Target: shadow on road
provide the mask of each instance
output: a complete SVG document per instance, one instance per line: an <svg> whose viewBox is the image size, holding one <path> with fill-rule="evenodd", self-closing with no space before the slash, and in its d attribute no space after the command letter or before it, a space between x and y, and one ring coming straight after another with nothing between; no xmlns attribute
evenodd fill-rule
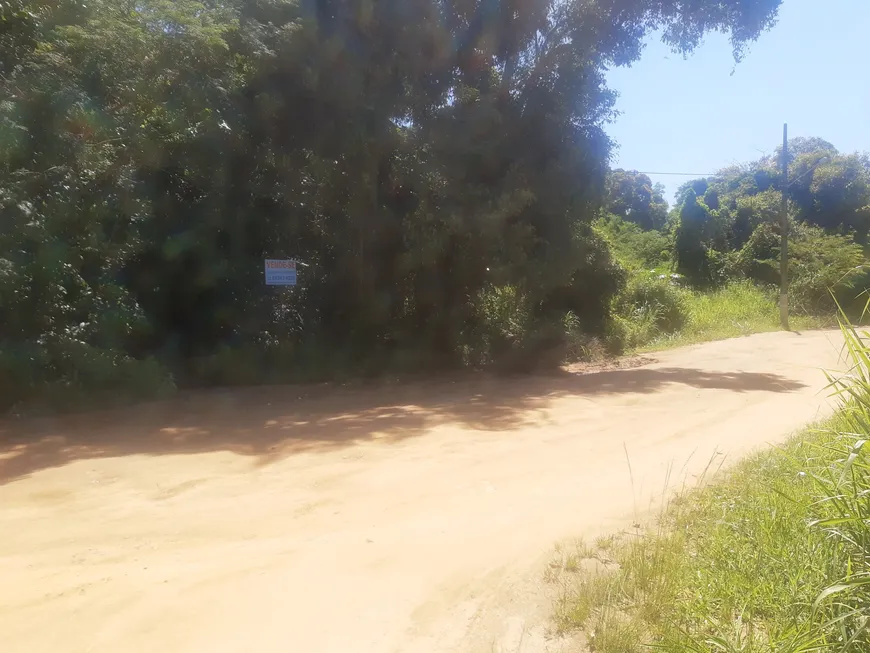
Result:
<svg viewBox="0 0 870 653"><path fill-rule="evenodd" d="M775 374L747 372L719 373L687 368L637 368L585 373L564 372L551 375L498 378L474 374L457 381L418 382L402 384L377 383L361 389L284 386L201 392L167 401L142 405L129 409L37 420L6 420L0 424L0 485L40 470L64 465L77 460L132 455L159 455L226 451L255 457L264 465L297 452L339 447L374 439L397 441L421 435L434 425L450 422L480 430L509 431L541 419L540 413L556 398L576 395L645 394L657 392L668 384L742 392L789 393L806 385Z"/></svg>

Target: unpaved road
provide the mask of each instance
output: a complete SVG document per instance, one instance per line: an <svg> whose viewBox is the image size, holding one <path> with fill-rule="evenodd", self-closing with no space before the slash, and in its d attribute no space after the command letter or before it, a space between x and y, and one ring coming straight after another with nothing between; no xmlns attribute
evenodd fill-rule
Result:
<svg viewBox="0 0 870 653"><path fill-rule="evenodd" d="M217 394L115 414L1 427L0 445L0 649L5 653L407 653L559 650L565 643L546 638L547 594L540 581L543 561L557 539L618 529L630 524L666 487L692 480L719 453L731 458L777 439L828 411L821 368L837 368L839 336L831 332L766 334L657 354L651 364L590 374L383 386L375 390L311 390L305 398L288 388Z"/></svg>

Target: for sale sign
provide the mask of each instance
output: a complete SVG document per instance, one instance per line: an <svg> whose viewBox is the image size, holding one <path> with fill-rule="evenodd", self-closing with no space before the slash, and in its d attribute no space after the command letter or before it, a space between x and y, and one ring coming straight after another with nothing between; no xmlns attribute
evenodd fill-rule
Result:
<svg viewBox="0 0 870 653"><path fill-rule="evenodd" d="M265 281L266 285L282 286L295 286L297 282L296 260L287 260L265 259Z"/></svg>

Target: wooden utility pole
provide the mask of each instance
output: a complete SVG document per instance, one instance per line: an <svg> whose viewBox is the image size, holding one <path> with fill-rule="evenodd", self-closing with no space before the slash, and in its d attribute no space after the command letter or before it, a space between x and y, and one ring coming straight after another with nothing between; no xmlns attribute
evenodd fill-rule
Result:
<svg viewBox="0 0 870 653"><path fill-rule="evenodd" d="M782 177L781 181L782 185L781 211L780 218L781 237L780 282L780 315L782 329L789 330L788 309L788 233L789 229L788 212L788 131L787 124L783 125L783 141L781 157Z"/></svg>

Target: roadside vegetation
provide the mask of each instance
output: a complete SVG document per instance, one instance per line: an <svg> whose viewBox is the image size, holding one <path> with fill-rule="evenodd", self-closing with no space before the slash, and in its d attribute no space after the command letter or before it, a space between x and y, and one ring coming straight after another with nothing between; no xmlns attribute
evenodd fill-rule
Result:
<svg viewBox="0 0 870 653"><path fill-rule="evenodd" d="M634 62L653 31L685 55L711 30L731 34L735 57L774 23L780 0L700 0L696 2L625 0L615 12L608 2L457 3L438 0L367 1L215 0L9 0L0 6L0 410L64 410L162 395L180 387L315 381L393 373L427 373L466 367L521 371L586 358L775 328L770 288L777 251L778 175L774 156L685 185L672 208L646 175L609 168L614 147L604 129L617 99L604 83L607 68ZM862 262L870 212L870 167L865 156L840 154L822 139L795 139L790 188L794 218L794 305L802 327L833 313L827 292L844 268ZM298 286L289 289L264 286L264 258L298 259Z"/></svg>
<svg viewBox="0 0 870 653"><path fill-rule="evenodd" d="M606 2L492 2L327 0L8 0L0 9L0 409L76 407L158 395L177 387L301 381L486 366L525 370L544 359L551 365L603 338L624 274L590 224L599 213L613 145L603 129L617 98L605 84L605 69L637 60L647 35L659 32L676 51L689 54L710 30L730 35L738 59L749 43L773 24L781 0L704 0L689 8L681 1L626 0L617 12ZM298 284L294 289L264 287L264 258L298 259Z"/></svg>
<svg viewBox="0 0 870 653"><path fill-rule="evenodd" d="M614 335L627 351L653 351L686 345L777 330L781 329L778 305L778 290L772 287L764 287L747 280L733 281L714 289L703 291L685 288L667 275L662 279L655 275L640 275L630 280L627 289L617 297L613 318ZM835 325L834 316L797 314L790 321L792 330L802 330Z"/></svg>
<svg viewBox="0 0 870 653"><path fill-rule="evenodd" d="M571 549L560 549L550 579L565 584L554 615L559 630L584 630L591 650L602 653L630 653L653 650L675 653L806 653L813 651L852 653L870 650L870 453L866 445L870 429L870 336L844 324L851 367L847 374L831 379L831 390L840 397L840 412L832 419L792 438L785 446L751 456L708 485L681 494L665 508L655 526L606 538Z"/></svg>
<svg viewBox="0 0 870 653"><path fill-rule="evenodd" d="M675 207L668 212L662 189L642 173L620 170L610 171L603 213L593 225L626 273L626 282L613 301L611 342L628 350L655 349L779 329L778 306L781 189L777 169L780 151L771 155L717 172L716 176L688 181L677 192ZM852 320L861 317L863 291L870 285L870 274L863 268L870 224L870 161L865 154L840 154L834 146L819 138L797 138L790 140L788 197L790 214L789 297L792 329L835 326L838 304Z"/></svg>

